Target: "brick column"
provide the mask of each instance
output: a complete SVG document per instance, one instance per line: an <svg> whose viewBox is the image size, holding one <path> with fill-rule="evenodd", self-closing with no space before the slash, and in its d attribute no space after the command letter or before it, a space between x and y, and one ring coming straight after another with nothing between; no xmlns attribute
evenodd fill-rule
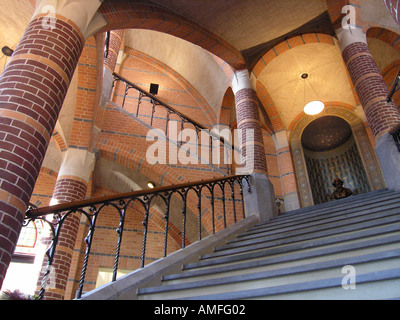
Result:
<svg viewBox="0 0 400 320"><path fill-rule="evenodd" d="M115 70L120 52L122 41L123 43L124 30L114 30L110 32L109 46L109 50L108 55L104 60L103 77L103 81L102 92L103 98L101 102L103 107L105 108L105 104L108 99L112 96L114 78L113 77L113 73Z"/></svg>
<svg viewBox="0 0 400 320"><path fill-rule="evenodd" d="M72 21L58 16L54 20L54 29L44 29L43 26L49 19L43 16L38 16L31 21L0 79L0 255L0 288L1 286L19 235L25 211L38 175L50 138L55 126L65 96L84 44L84 39L81 33Z"/></svg>
<svg viewBox="0 0 400 320"><path fill-rule="evenodd" d="M388 187L400 190L400 157L393 139L388 132L400 123L400 114L393 102L387 102L389 91L368 47L367 43L366 36L361 29L345 30L340 28L337 32L341 47L343 57L365 113L377 143L376 144L376 150L385 178Z"/></svg>
<svg viewBox="0 0 400 320"><path fill-rule="evenodd" d="M248 70L235 71L232 82L232 87L235 97L237 120L238 125L242 167L243 173L247 174L251 174L252 186L252 193L245 193L246 201L246 209L247 215L258 215L261 223L267 221L273 217L277 217L277 209L275 203L275 195L273 187L267 176L268 172L260 119L259 112L259 104L257 95L249 78Z"/></svg>
<svg viewBox="0 0 400 320"><path fill-rule="evenodd" d="M104 64L105 68L107 68L112 72L114 72L117 62L120 51L121 46L124 34L124 30L114 30L110 32L109 45L108 55L104 60Z"/></svg>
<svg viewBox="0 0 400 320"><path fill-rule="evenodd" d="M260 120L259 111L259 105L257 95L249 79L247 70L235 73L233 81L233 88L235 97L237 120L237 127L241 136L240 138L242 162L244 173L253 173L255 172L267 175L268 172Z"/></svg>
<svg viewBox="0 0 400 320"><path fill-rule="evenodd" d="M95 164L95 155L84 150L70 149L66 152L59 173L51 202L52 205L62 203L66 203L85 199L89 180ZM75 244L79 228L81 215L79 214L71 214L65 221L61 229L54 260L52 265L54 274L50 278L55 280L56 284L52 283L46 288L44 299L48 300L63 300L65 297L65 293L68 281ZM41 285L42 277L40 277L38 282L39 290ZM44 264L48 263L44 260Z"/></svg>

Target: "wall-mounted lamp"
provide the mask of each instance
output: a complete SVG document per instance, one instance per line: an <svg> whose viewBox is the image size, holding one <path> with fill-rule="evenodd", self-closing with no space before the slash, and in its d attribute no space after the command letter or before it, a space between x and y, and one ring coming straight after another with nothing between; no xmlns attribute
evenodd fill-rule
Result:
<svg viewBox="0 0 400 320"><path fill-rule="evenodd" d="M158 84L151 83L150 86L150 94L155 95L157 95L158 94L159 86Z"/></svg>
<svg viewBox="0 0 400 320"><path fill-rule="evenodd" d="M319 100L312 100L310 103L309 101L306 105L306 82L311 88L317 98L318 98L318 96L314 89L311 85L307 80L309 76L307 73L302 73L301 77L304 81L304 104L305 104L304 108L304 112L309 115L316 115L320 113L324 110L325 106L323 102Z"/></svg>
<svg viewBox="0 0 400 320"><path fill-rule="evenodd" d="M147 183L147 186L151 189L155 188L155 183L150 181L150 182Z"/></svg>

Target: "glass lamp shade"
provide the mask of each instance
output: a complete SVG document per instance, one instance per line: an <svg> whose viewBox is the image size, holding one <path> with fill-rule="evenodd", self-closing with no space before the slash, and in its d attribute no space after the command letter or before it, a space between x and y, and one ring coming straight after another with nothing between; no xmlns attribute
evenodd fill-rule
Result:
<svg viewBox="0 0 400 320"><path fill-rule="evenodd" d="M324 110L324 103L320 101L310 101L304 108L304 112L309 115L316 115L320 113Z"/></svg>
<svg viewBox="0 0 400 320"><path fill-rule="evenodd" d="M151 189L155 188L155 184L153 182L149 182L148 181L147 186Z"/></svg>

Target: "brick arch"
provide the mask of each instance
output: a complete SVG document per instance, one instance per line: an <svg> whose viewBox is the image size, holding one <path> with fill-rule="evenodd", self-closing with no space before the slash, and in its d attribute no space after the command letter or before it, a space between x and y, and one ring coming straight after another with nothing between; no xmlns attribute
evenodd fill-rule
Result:
<svg viewBox="0 0 400 320"><path fill-rule="evenodd" d="M269 119L271 123L272 129L275 132L277 132L285 129L283 121L275 103L265 87L259 80L257 80L256 85L256 89L257 95L263 107L267 113ZM269 128L265 128L268 133L272 133L267 129Z"/></svg>
<svg viewBox="0 0 400 320"><path fill-rule="evenodd" d="M333 46L337 46L337 39L329 35L317 33L312 33L308 34L304 34L299 36L292 37L280 43L263 55L260 59L255 65L252 71L257 78L267 66L270 63L276 58L286 52L296 47L309 44L320 43L328 44Z"/></svg>
<svg viewBox="0 0 400 320"><path fill-rule="evenodd" d="M375 152L372 146L367 132L362 121L355 112L355 107L348 104L337 102L326 102L324 111L320 114L316 116L310 116L303 113L300 113L290 127L289 142L294 164L300 199L302 207L306 207L314 205L313 198L304 157L303 149L301 141L301 137L304 130L311 122L321 117L330 115L340 117L349 123L360 154L371 189L372 190L378 190L385 187L385 183L381 171L379 163L376 157Z"/></svg>
<svg viewBox="0 0 400 320"><path fill-rule="evenodd" d="M388 29L380 27L370 27L366 33L367 38L374 38L382 41L391 46L395 49L400 52L400 35L397 33Z"/></svg>
<svg viewBox="0 0 400 320"><path fill-rule="evenodd" d="M221 104L221 107L218 116L217 124L219 125L223 125L230 126L230 118L232 110L232 109L235 105L235 97L231 87L228 87L223 97Z"/></svg>
<svg viewBox="0 0 400 320"><path fill-rule="evenodd" d="M333 46L337 46L337 39L329 35L316 33L311 33L290 38L280 43L263 55L253 68L252 72L257 79L263 71L275 58L292 49L300 46L309 44L320 43L328 44ZM275 132L286 129L284 126L283 122L276 105L272 98L263 84L258 79L256 82L256 88L257 94L262 104L266 111L271 122L272 128Z"/></svg>
<svg viewBox="0 0 400 320"><path fill-rule="evenodd" d="M162 185L170 185L183 183L184 181L177 179L181 175L172 168L168 168L165 172L165 166L159 165L150 165L144 160L146 156L138 152L132 152L130 147L114 141L104 140L98 137L94 144L94 149L100 151L100 157L111 161L117 163L130 169L139 172L147 177L152 181L159 185L161 184L161 178L164 176Z"/></svg>
<svg viewBox="0 0 400 320"><path fill-rule="evenodd" d="M388 87L388 88L392 88L399 72L400 66L400 60L396 60L385 68L382 73L385 82ZM396 91L394 95L393 96L393 100L398 108L400 109L400 91Z"/></svg>
<svg viewBox="0 0 400 320"><path fill-rule="evenodd" d="M333 101L329 101L324 103L326 108L336 107L346 109L351 111L354 112L356 111L356 107L346 103L342 102ZM299 122L301 121L306 117L308 117L307 114L303 113L305 112L303 111L297 115L290 124L288 128L288 131L292 131Z"/></svg>
<svg viewBox="0 0 400 320"><path fill-rule="evenodd" d="M111 0L103 2L98 11L108 23L101 31L106 31L122 29L143 29L152 30L169 34L177 37L197 45L219 57L226 62L233 68L239 70L245 68L246 64L242 55L239 51L219 37L209 31L178 14L152 3L136 1L125 1Z"/></svg>
<svg viewBox="0 0 400 320"><path fill-rule="evenodd" d="M68 148L67 144L64 138L56 128L53 132L51 139L55 144L57 148L60 152L63 152L67 150Z"/></svg>
<svg viewBox="0 0 400 320"><path fill-rule="evenodd" d="M182 179L180 181L181 172L173 168L162 165L152 165L143 159L146 157L136 152L130 152L130 148L116 142L105 141L101 139L97 139L95 143L94 149L98 150L100 157L104 159L109 160L136 171L140 173L158 184L163 180L163 186L167 186L178 185L187 182L186 180ZM197 200L188 196L187 206L195 215L192 215L190 220L192 224L197 226ZM212 231L212 225L208 223L204 225L209 235ZM216 221L216 227L222 228L223 220L219 221ZM195 192L191 191L189 194L193 196ZM177 194L176 197L180 197Z"/></svg>

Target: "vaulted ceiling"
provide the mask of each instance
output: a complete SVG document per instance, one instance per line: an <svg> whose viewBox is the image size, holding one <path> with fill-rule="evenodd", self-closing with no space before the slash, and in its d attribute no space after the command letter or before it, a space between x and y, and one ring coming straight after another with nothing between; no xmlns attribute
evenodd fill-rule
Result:
<svg viewBox="0 0 400 320"><path fill-rule="evenodd" d="M300 34L315 33L334 35L333 29L327 10L326 0L190 0L152 0L152 2L184 17L210 31L240 51L247 61L249 68L253 67L264 54L286 39ZM353 105L355 101L338 46L322 44L310 44L289 50L275 59L262 71L257 80L268 90L276 105L286 128L302 109L304 98L304 83L300 77L302 73L309 73L309 80L315 90L324 101L340 101ZM218 106L229 82L221 72L217 63L210 63L210 59L200 52L198 47L167 35L160 34L152 31L136 29L128 32L127 44L155 57L185 76L213 107ZM34 0L0 1L0 48L6 45L14 49L25 29L34 10L33 6ZM377 39L369 39L370 48L381 71L389 64L400 59L400 54L390 46ZM363 0L363 6L368 9L363 18L393 28L397 28L387 11L382 1L372 0ZM3 56L0 61L0 73L8 58ZM205 75L200 71L206 71Z"/></svg>
<svg viewBox="0 0 400 320"><path fill-rule="evenodd" d="M326 0L161 0L152 0L152 2L186 18L213 33L241 52L251 70L262 56L277 45L284 42L289 38L303 34L314 33L335 36L327 9ZM266 66L258 75L257 79L268 91L276 106L285 128L288 128L291 122L302 110L304 103L304 80L300 79L303 73L309 73L309 81L320 98L325 101L340 101L354 106L355 100L337 42L332 37L332 44L314 43L293 48L281 54ZM183 76L200 92L213 108L218 107L229 84L229 80L216 61L210 58L210 54L199 47L168 35L146 30L127 30L126 37L126 45L143 52L161 61ZM14 50L34 11L34 0L0 0L0 47L7 46ZM400 31L399 27L394 23L381 0L363 0L362 4L366 9L363 17L368 21ZM368 39L371 51L381 71L394 61L400 60L400 54L394 48L378 39ZM48 163L60 163L60 158L50 145L49 159ZM0 74L9 58L0 55ZM61 115L61 121L65 124L68 112L64 110ZM64 126L64 133L68 135L68 128ZM72 123L73 113L69 114Z"/></svg>

